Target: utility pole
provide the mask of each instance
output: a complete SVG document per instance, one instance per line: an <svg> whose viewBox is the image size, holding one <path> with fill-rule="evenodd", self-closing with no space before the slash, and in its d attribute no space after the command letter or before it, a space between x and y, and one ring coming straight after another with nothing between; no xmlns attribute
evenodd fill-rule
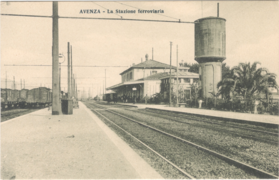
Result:
<svg viewBox="0 0 279 180"><path fill-rule="evenodd" d="M71 85L72 83L71 90L71 97L75 96L74 95L74 74L72 74L72 78Z"/></svg>
<svg viewBox="0 0 279 180"><path fill-rule="evenodd" d="M59 63L59 96L61 99L63 97L60 97L61 95L61 63Z"/></svg>
<svg viewBox="0 0 279 180"><path fill-rule="evenodd" d="M53 1L53 17L52 15L53 21L53 29L52 33L53 37L52 46L52 94L53 92L52 101L52 115L59 115L61 112L61 104L59 96L60 95L59 88L59 44L58 24L58 3L57 1Z"/></svg>
<svg viewBox="0 0 279 180"><path fill-rule="evenodd" d="M76 85L76 99L78 99L78 94L77 87L77 83Z"/></svg>
<svg viewBox="0 0 279 180"><path fill-rule="evenodd" d="M15 90L15 76L13 76L13 90ZM12 93L12 97L14 100L15 96L15 93Z"/></svg>
<svg viewBox="0 0 279 180"><path fill-rule="evenodd" d="M25 88L25 78L24 80L24 90Z"/></svg>
<svg viewBox="0 0 279 180"><path fill-rule="evenodd" d="M72 82L73 75L72 66L72 52L73 54L72 48L72 44L71 46L71 59L70 57L71 63L70 61L71 69L71 99L73 95Z"/></svg>
<svg viewBox="0 0 279 180"><path fill-rule="evenodd" d="M154 60L153 57L153 46L152 49L152 60Z"/></svg>
<svg viewBox="0 0 279 180"><path fill-rule="evenodd" d="M15 91L15 76L13 76L13 88Z"/></svg>
<svg viewBox="0 0 279 180"><path fill-rule="evenodd" d="M21 88L22 90L22 79L20 80Z"/></svg>
<svg viewBox="0 0 279 180"><path fill-rule="evenodd" d="M171 62L172 54L172 42L170 42L170 69L169 84L169 103L170 107L172 103L171 102L171 93L172 95L171 90L171 66L172 60Z"/></svg>
<svg viewBox="0 0 279 180"><path fill-rule="evenodd" d="M5 84L7 90L7 70L6 72L6 77Z"/></svg>
<svg viewBox="0 0 279 180"><path fill-rule="evenodd" d="M6 102L8 100L7 97L8 98L7 85L7 70L6 72L6 83L5 81L6 88Z"/></svg>
<svg viewBox="0 0 279 180"><path fill-rule="evenodd" d="M103 98L104 96L104 79L103 81Z"/></svg>
<svg viewBox="0 0 279 180"><path fill-rule="evenodd" d="M177 46L177 74L176 72L177 76L177 88L176 92L177 96L177 106L179 104L178 99L178 92L179 86L178 82L179 84L178 77L178 44Z"/></svg>
<svg viewBox="0 0 279 180"><path fill-rule="evenodd" d="M105 70L105 92L106 90L106 68Z"/></svg>
<svg viewBox="0 0 279 180"><path fill-rule="evenodd" d="M73 93L73 97L75 97L75 78L73 73L73 91L72 89Z"/></svg>
<svg viewBox="0 0 279 180"><path fill-rule="evenodd" d="M70 75L71 77L70 72L70 44L68 41L68 99L70 99L71 86L71 82Z"/></svg>

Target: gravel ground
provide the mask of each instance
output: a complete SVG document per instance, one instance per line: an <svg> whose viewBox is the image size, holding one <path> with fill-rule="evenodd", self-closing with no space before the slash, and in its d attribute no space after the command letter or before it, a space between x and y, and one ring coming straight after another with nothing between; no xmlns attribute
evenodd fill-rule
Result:
<svg viewBox="0 0 279 180"><path fill-rule="evenodd" d="M274 145L261 142L249 139L245 139L240 137L236 137L229 134L224 131L222 132L214 130L197 127L187 124L183 124L176 122L160 118L153 115L154 116L147 115L140 113L136 110L132 111L122 110L124 109L118 109L117 112L125 113L126 116L134 118L139 121L163 130L170 133L178 136L190 141L206 147L213 150L237 160L244 162L258 168L276 175L278 175L278 145Z"/></svg>
<svg viewBox="0 0 279 180"><path fill-rule="evenodd" d="M200 116L182 113L177 113L164 111L160 110L150 109L142 109L138 111L141 111L145 113L148 112L158 113L157 114L172 116L175 117L190 118L197 119L201 119L205 122L210 122L219 123L225 126L229 125L242 126L240 127L250 128L254 128L258 130L267 131L271 132L278 133L279 129L278 125L265 124L254 122L245 121L231 120L226 119L209 117L205 116Z"/></svg>
<svg viewBox="0 0 279 180"><path fill-rule="evenodd" d="M278 145L278 130L277 132L275 132L277 135L272 135L267 133L255 131L244 129L238 128L240 125L242 128L242 124L238 124L237 127L232 127L225 123L220 124L222 125L213 124L208 122L206 122L210 120L205 120L197 121L198 117L194 118L196 120L191 119L186 116L168 115L150 111L142 110L137 110L136 112L142 113L148 115L154 116L165 119L173 121L176 121L181 123L190 124L193 126L202 128L207 129L211 129L217 131L228 133L230 133L236 137L240 137L250 139L256 140L261 142L265 142L273 144ZM269 130L271 129L266 129L267 132L271 131ZM201 117L199 117L199 119L204 119Z"/></svg>
<svg viewBox="0 0 279 180"><path fill-rule="evenodd" d="M16 117L21 116L25 114L27 114L38 110L40 109L13 109L9 110L1 111L1 122L3 122Z"/></svg>
<svg viewBox="0 0 279 180"><path fill-rule="evenodd" d="M158 133L128 121L106 112L105 114L115 122L128 131L149 145L158 152L171 161L178 165L183 169L198 178L209 178L213 179L220 178L257 178L249 174L240 169L204 152L186 144L174 139ZM134 147L137 145L132 143ZM173 178L173 176L169 176L171 177L166 178ZM103 110L99 112L104 113Z"/></svg>

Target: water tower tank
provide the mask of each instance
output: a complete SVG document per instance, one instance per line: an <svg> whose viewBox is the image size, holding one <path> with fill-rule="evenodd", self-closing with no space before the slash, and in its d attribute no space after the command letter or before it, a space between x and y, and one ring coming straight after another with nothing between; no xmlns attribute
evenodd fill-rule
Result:
<svg viewBox="0 0 279 180"><path fill-rule="evenodd" d="M226 32L225 27L226 19L218 17L205 17L207 18L202 18L195 21L195 60L200 63L209 62L221 62L226 59Z"/></svg>

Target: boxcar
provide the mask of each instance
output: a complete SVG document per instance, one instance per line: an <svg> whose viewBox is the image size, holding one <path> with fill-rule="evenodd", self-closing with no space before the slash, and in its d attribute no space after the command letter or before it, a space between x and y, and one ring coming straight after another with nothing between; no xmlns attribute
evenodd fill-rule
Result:
<svg viewBox="0 0 279 180"><path fill-rule="evenodd" d="M10 108L16 106L18 102L17 100L18 94L18 90L6 89L1 89L1 109Z"/></svg>
<svg viewBox="0 0 279 180"><path fill-rule="evenodd" d="M27 102L27 106L31 107L35 106L36 102L35 104L35 89L30 89L32 90L28 90L26 104Z"/></svg>
<svg viewBox="0 0 279 180"><path fill-rule="evenodd" d="M49 98L50 100L49 95L50 89L45 87L40 87L39 89L38 87L39 93L39 97L37 102L38 102L40 106L48 106L50 103Z"/></svg>
<svg viewBox="0 0 279 180"><path fill-rule="evenodd" d="M19 99L18 100L19 106L23 108L26 107L27 103L28 91L30 90L24 89L23 89L19 91Z"/></svg>

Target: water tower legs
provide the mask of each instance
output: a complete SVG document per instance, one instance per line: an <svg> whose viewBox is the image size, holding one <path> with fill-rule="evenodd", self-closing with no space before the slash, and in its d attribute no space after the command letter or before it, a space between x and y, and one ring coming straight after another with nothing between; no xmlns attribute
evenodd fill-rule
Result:
<svg viewBox="0 0 279 180"><path fill-rule="evenodd" d="M200 63L200 71L201 79L202 93L202 97L205 98L213 97L211 93L209 92L216 93L218 92L217 86L218 82L222 80L222 63L220 62L206 62L204 63Z"/></svg>

